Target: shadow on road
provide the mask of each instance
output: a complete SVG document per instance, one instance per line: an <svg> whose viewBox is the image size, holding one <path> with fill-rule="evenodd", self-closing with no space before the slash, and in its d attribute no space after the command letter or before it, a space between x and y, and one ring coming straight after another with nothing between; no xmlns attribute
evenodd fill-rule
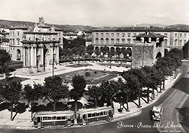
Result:
<svg viewBox="0 0 189 133"><path fill-rule="evenodd" d="M179 113L179 114L182 118L180 120L180 124L182 124L184 126L189 127L189 107L184 107L180 108L176 108L176 109Z"/></svg>
<svg viewBox="0 0 189 133"><path fill-rule="evenodd" d="M173 87L174 88L184 92L188 94L189 94L189 88L188 90L189 86L189 78L182 78L178 81L180 82L176 82Z"/></svg>

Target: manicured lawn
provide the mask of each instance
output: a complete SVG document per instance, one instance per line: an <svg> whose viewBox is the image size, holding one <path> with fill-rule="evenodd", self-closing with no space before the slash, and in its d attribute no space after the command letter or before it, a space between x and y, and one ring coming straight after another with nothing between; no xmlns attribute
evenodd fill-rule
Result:
<svg viewBox="0 0 189 133"><path fill-rule="evenodd" d="M130 67L131 67L131 65L123 63L124 64L116 63L111 63L111 66L123 67L127 67L125 68ZM104 66L108 66L109 67L110 66L110 62L103 62L105 63L101 62L103 63L97 63L100 65Z"/></svg>
<svg viewBox="0 0 189 133"><path fill-rule="evenodd" d="M95 70L86 69L84 70L74 71L72 72L59 75L57 76L60 76L65 80L70 83L72 82L72 77L75 75L80 75L85 76L83 77L87 80L87 84L96 84L100 83L104 80L109 80L117 76L117 73L116 72L112 72ZM89 73L91 74L87 76L84 74Z"/></svg>
<svg viewBox="0 0 189 133"><path fill-rule="evenodd" d="M84 63L86 64L75 64L67 65L67 67L74 67L72 68L82 67L93 66L90 64Z"/></svg>

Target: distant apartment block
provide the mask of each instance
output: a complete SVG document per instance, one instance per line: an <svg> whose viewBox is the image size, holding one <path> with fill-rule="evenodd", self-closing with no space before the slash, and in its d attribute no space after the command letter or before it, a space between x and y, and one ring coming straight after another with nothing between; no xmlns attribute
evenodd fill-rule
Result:
<svg viewBox="0 0 189 133"><path fill-rule="evenodd" d="M5 29L0 29L0 49L7 50L5 51L9 52L9 33L4 30Z"/></svg>
<svg viewBox="0 0 189 133"><path fill-rule="evenodd" d="M148 32L152 32L163 35L165 36L163 44L165 47L165 49L169 49L177 47L178 48L182 48L189 38L189 30L172 28L168 28L152 27L125 27L121 28L111 28L99 29L93 30L92 35L92 43L95 47L96 44L97 46L102 45L110 46L123 45L134 45L135 41L135 37L134 36L138 35L141 33Z"/></svg>

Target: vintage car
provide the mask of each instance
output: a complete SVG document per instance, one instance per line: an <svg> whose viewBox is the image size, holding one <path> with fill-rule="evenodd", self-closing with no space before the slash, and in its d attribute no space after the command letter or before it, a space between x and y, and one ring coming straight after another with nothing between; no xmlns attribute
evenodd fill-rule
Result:
<svg viewBox="0 0 189 133"><path fill-rule="evenodd" d="M152 110L152 119L155 121L160 121L163 110L164 109L160 106L154 106Z"/></svg>

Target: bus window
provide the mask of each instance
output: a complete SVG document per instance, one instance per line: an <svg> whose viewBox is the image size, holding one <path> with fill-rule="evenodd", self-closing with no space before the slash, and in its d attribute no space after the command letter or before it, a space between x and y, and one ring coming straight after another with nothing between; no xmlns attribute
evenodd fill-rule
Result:
<svg viewBox="0 0 189 133"><path fill-rule="evenodd" d="M65 118L66 117L62 117L63 121Z"/></svg>
<svg viewBox="0 0 189 133"><path fill-rule="evenodd" d="M55 116L51 118L54 120L56 120L56 116Z"/></svg>

